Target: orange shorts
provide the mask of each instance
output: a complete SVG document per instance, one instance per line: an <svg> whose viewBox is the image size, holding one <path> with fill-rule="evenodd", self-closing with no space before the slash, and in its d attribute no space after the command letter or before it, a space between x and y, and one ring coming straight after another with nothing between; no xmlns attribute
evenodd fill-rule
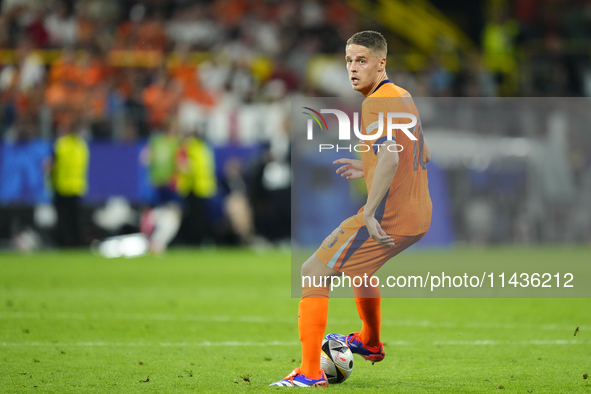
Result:
<svg viewBox="0 0 591 394"><path fill-rule="evenodd" d="M372 275L390 259L417 242L423 237L425 233L414 236L389 235L394 239L395 246L386 246L380 244L369 236L366 226L354 216L342 222L339 227L325 239L315 253L317 257L329 267L337 271L342 272L351 277L355 276Z"/></svg>

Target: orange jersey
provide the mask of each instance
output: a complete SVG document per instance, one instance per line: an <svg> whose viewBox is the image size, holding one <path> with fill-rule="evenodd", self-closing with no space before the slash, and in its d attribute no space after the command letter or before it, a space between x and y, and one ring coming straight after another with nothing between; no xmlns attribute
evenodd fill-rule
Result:
<svg viewBox="0 0 591 394"><path fill-rule="evenodd" d="M401 129L394 129L391 134L392 140L399 146L390 146L391 149L401 150L399 154L399 164L395 175L386 194L376 210L375 216L387 234L410 236L422 234L428 231L431 219L432 205L428 189L428 183L426 165L423 159L424 155L424 145L423 132L418 112L410 94L405 90L388 81L381 84L374 93L364 100L362 111L362 128L360 132L365 135L375 135L379 132L378 114L383 112L383 128L379 138L372 140L361 140L360 144L368 146L361 153L365 180L369 194L374 180L374 172L378 162L377 149L386 149L386 146L380 146L387 138L387 112L412 113L417 119L416 126L407 130L418 139L413 141ZM406 118L395 118L393 123L410 123L412 119ZM357 219L364 223L363 218L364 206L357 213Z"/></svg>

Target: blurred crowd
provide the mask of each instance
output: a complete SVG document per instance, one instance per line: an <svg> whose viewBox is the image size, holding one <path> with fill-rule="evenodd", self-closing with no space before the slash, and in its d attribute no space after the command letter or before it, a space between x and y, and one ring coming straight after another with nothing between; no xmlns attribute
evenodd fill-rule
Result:
<svg viewBox="0 0 591 394"><path fill-rule="evenodd" d="M591 37L591 3L587 0L538 1L526 0L513 1L491 0L481 2L483 18L479 40L471 52L447 48L444 40L416 66L405 64L403 56L416 51L382 24L376 15L359 13L345 0L302 1L244 0L110 0L2 0L0 6L0 47L15 50L1 54L4 65L0 74L1 109L0 137L34 136L53 137L57 128L75 126L83 129L87 137L131 140L146 136L163 125L170 116L177 116L183 129L202 128L207 138L215 144L250 144L270 139L287 132L284 120L289 110L286 98L295 94L329 96L336 91L307 78L309 60L320 54L340 54L347 38L358 29L369 28L383 31L390 43L392 60L389 65L392 78L416 96L577 96L588 95L590 82L588 42ZM450 50L460 60L452 66L443 60Z"/></svg>
<svg viewBox="0 0 591 394"><path fill-rule="evenodd" d="M270 130L277 131L284 127L280 119L266 123L265 128L253 123L250 117L260 121L262 108L242 109L240 104L260 103L266 105L280 102L289 91L297 87L300 77L291 69L273 66L272 59L281 57L278 32L280 28L275 13L283 11L277 7L273 12L263 3L258 4L242 1L219 1L210 3L85 1L62 0L47 2L4 0L2 4L2 19L0 23L0 44L5 48L14 48L14 59L1 70L0 89L2 93L2 136L32 136L53 137L59 127L82 129L86 137L134 140L162 128L170 117L178 117L183 129L203 128L212 142L219 143L249 144L269 139ZM195 59L195 51L212 51L204 58ZM56 49L57 53L45 51L45 58L35 49Z"/></svg>

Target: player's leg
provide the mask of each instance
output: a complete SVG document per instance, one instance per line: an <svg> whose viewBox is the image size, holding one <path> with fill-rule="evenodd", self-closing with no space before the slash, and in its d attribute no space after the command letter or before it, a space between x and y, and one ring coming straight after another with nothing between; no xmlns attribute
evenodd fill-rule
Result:
<svg viewBox="0 0 591 394"><path fill-rule="evenodd" d="M302 278L302 298L299 304L298 313L298 324L299 336L302 346L302 362L300 367L295 369L292 373L280 381L270 384L274 386L285 386L318 387L328 386L328 381L325 374L320 368L320 354L323 338L327 324L329 289L327 285L330 281L330 277L339 273L329 268L314 254L302 266L301 272Z"/></svg>
<svg viewBox="0 0 591 394"><path fill-rule="evenodd" d="M383 344L380 340L381 320L381 301L379 287L366 286L368 287L354 287L354 294L359 316L362 321L362 332L355 332L348 335L330 334L326 337L346 342L352 352L360 355L367 360L374 362L382 361L385 355ZM392 236L395 241L395 247L385 247L368 238L347 260L341 263L340 268L350 277L367 275L369 278L389 260L421 239L423 234L416 236ZM367 284L373 283L370 279Z"/></svg>
<svg viewBox="0 0 591 394"><path fill-rule="evenodd" d="M300 369L304 375L314 377L320 375L320 351L327 323L329 290L328 285L330 282L330 277L338 274L338 272L328 267L314 254L303 264L301 272L302 278L302 298L299 305L298 321L298 325L300 340L302 344L302 363ZM316 285L322 285L317 288Z"/></svg>
<svg viewBox="0 0 591 394"><path fill-rule="evenodd" d="M168 203L163 206L158 207L154 209L155 221L155 227L150 240L151 245L150 246L152 252L156 254L162 254L177 234L180 227L182 216L182 212L180 206L175 203Z"/></svg>
<svg viewBox="0 0 591 394"><path fill-rule="evenodd" d="M328 386L328 381L324 373L320 368L320 357L323 337L326 328L328 313L328 303L330 278L340 274L337 270L333 269L336 263L343 260L351 247L351 243L360 226L354 217L348 219L328 237L324 241L320 247L302 266L301 274L302 286L302 298L299 305L298 325L300 340L302 344L302 362L300 367L295 369L292 373L282 380L271 384L271 386Z"/></svg>
<svg viewBox="0 0 591 394"><path fill-rule="evenodd" d="M359 338L363 344L369 347L380 347L381 311L381 295L379 287L369 287L358 287L354 288L355 301L360 319L362 320L362 329L359 334Z"/></svg>
<svg viewBox="0 0 591 394"><path fill-rule="evenodd" d="M354 287L355 302L359 316L362 321L362 330L348 335L334 334L327 335L327 338L336 339L347 344L353 353L361 355L365 359L374 362L378 362L383 360L385 356L384 346L380 340L381 320L381 295L379 287L368 286L364 287ZM368 283L372 283L371 279Z"/></svg>

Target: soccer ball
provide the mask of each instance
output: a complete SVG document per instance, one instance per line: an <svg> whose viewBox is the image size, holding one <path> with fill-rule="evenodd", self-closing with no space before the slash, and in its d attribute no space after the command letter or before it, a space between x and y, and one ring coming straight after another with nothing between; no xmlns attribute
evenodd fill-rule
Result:
<svg viewBox="0 0 591 394"><path fill-rule="evenodd" d="M323 341L321 355L321 369L324 369L329 383L342 383L351 375L354 365L353 354L346 344L340 341L332 339L324 339Z"/></svg>

